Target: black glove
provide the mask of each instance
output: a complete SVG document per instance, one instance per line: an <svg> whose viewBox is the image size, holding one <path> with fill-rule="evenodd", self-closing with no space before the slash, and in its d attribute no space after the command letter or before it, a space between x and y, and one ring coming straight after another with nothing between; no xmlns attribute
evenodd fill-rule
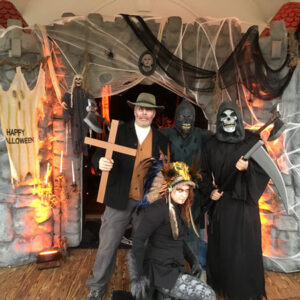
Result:
<svg viewBox="0 0 300 300"><path fill-rule="evenodd" d="M183 251L184 257L187 261L189 264L191 268L191 274L196 277L199 278L200 278L202 273L202 269L199 263L198 259L189 247L185 241L183 243Z"/></svg>
<svg viewBox="0 0 300 300"><path fill-rule="evenodd" d="M138 268L137 260L135 254L130 250L127 255L128 263L129 276L131 281L130 287L132 295L133 296L137 299L145 299L150 289L150 284L149 280L146 276L142 275L141 276L142 271L141 268ZM139 266L141 265L140 263Z"/></svg>

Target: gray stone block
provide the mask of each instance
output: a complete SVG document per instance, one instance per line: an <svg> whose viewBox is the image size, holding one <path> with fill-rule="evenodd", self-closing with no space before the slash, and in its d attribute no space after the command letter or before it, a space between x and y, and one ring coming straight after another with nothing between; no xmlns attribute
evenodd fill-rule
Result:
<svg viewBox="0 0 300 300"><path fill-rule="evenodd" d="M88 15L88 21L89 21L95 26L98 28L99 27L101 28L103 25L103 19L102 15L101 15L97 13L91 13L89 14Z"/></svg>
<svg viewBox="0 0 300 300"><path fill-rule="evenodd" d="M41 43L36 36L37 35L29 34L24 34L21 36L21 40L22 54L27 53L36 54L40 55L38 56L40 57L42 53L42 45Z"/></svg>
<svg viewBox="0 0 300 300"><path fill-rule="evenodd" d="M281 173L282 176L285 184L286 186L290 186L292 185L292 181L291 174L289 174Z"/></svg>
<svg viewBox="0 0 300 300"><path fill-rule="evenodd" d="M9 70L11 71L7 71L6 74L6 78L11 82L14 78L16 74L16 71L14 70Z"/></svg>
<svg viewBox="0 0 300 300"><path fill-rule="evenodd" d="M260 48L264 58L268 65L273 69L278 69L284 62L286 58L287 52L287 35L284 21L282 20L280 21L274 21L270 23L270 35L265 37L260 37L259 42ZM279 46L276 49L275 45ZM280 52L280 56L278 55Z"/></svg>
<svg viewBox="0 0 300 300"><path fill-rule="evenodd" d="M9 266L13 266L25 264L32 262L36 260L36 253L34 253L30 252L32 248L31 247L31 243L27 240L23 238L16 238L9 246L7 250L9 251L6 254L6 266L11 265Z"/></svg>
<svg viewBox="0 0 300 300"><path fill-rule="evenodd" d="M282 230L289 231L298 231L299 227L298 223L293 216L287 216L281 215L276 221L276 225L278 229L279 230L284 231Z"/></svg>
<svg viewBox="0 0 300 300"><path fill-rule="evenodd" d="M52 226L50 232L49 229L44 231L44 233L38 234L34 236L30 239L31 252L36 253L46 250L51 249L52 245Z"/></svg>
<svg viewBox="0 0 300 300"><path fill-rule="evenodd" d="M300 258L298 254L297 256L291 257L268 257L264 256L263 261L265 270L267 270L277 272L282 272L286 273L297 272L300 270Z"/></svg>
<svg viewBox="0 0 300 300"><path fill-rule="evenodd" d="M14 225L14 232L19 236L25 239L29 238L35 235L38 231L38 225L36 221L35 220L35 212L33 208L21 208L23 209L18 209L13 212L14 218L13 217Z"/></svg>
<svg viewBox="0 0 300 300"><path fill-rule="evenodd" d="M172 54L177 47L179 42L179 41L181 29L181 23L182 25L181 18L179 17L169 17L166 25L164 30L162 42L168 49Z"/></svg>
<svg viewBox="0 0 300 300"><path fill-rule="evenodd" d="M10 180L4 180L6 179L2 177L2 179L0 176L0 203L8 203L12 204L16 201L16 197L13 190L12 189Z"/></svg>
<svg viewBox="0 0 300 300"><path fill-rule="evenodd" d="M11 49L9 51L9 57L21 57L21 40L17 38L13 38L12 40L11 38Z"/></svg>
<svg viewBox="0 0 300 300"><path fill-rule="evenodd" d="M10 185L11 174L9 161L7 153L2 153L0 156L0 163L1 167L0 174L0 178L1 178L5 181L1 183L7 182L5 183L9 182L9 185ZM7 191L11 191L11 188L12 187L8 186L3 189L1 189L2 192Z"/></svg>
<svg viewBox="0 0 300 300"><path fill-rule="evenodd" d="M14 26L16 27L11 30L10 30L8 34L14 39L20 39L23 33L22 24L21 20L15 19L7 19L7 27L11 27Z"/></svg>
<svg viewBox="0 0 300 300"><path fill-rule="evenodd" d="M68 247L75 247L79 246L79 245L81 241L80 236L77 232L76 234L67 234L66 239L67 239L67 243Z"/></svg>
<svg viewBox="0 0 300 300"><path fill-rule="evenodd" d="M80 217L81 217L77 209L68 209L68 210L65 216L64 217L64 221L67 223L75 223L80 221Z"/></svg>
<svg viewBox="0 0 300 300"><path fill-rule="evenodd" d="M156 36L157 36L159 29L159 23L155 22L156 21L149 19L151 20L147 20L146 23L149 28L155 37Z"/></svg>
<svg viewBox="0 0 300 300"><path fill-rule="evenodd" d="M282 231L281 233L280 231L278 238L281 242L280 243L280 249L283 253L284 256L293 256L299 253L300 249L300 239L299 232Z"/></svg>
<svg viewBox="0 0 300 300"><path fill-rule="evenodd" d="M8 50L9 50L11 46L10 41L10 37L7 35L3 36L5 37L0 38L0 50L4 52L8 52Z"/></svg>
<svg viewBox="0 0 300 300"><path fill-rule="evenodd" d="M69 223L68 220L65 224L64 230L64 234L67 238L70 234L72 235L78 234L77 235L81 232L81 227L79 222L74 222L70 221Z"/></svg>
<svg viewBox="0 0 300 300"><path fill-rule="evenodd" d="M14 236L13 224L11 206L8 204L6 204L0 203L0 243L6 242L10 242L13 240Z"/></svg>

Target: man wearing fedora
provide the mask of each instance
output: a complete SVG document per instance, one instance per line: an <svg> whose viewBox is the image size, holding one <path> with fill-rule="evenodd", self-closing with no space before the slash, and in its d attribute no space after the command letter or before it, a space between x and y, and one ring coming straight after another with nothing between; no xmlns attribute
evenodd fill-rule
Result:
<svg viewBox="0 0 300 300"><path fill-rule="evenodd" d="M131 220L132 214L137 202L143 197L143 180L147 170L139 166L140 162L147 158L153 157L159 158L161 153L166 154L168 145L168 139L155 128L151 125L156 113L163 110L164 106L157 106L155 96L148 93L140 93L137 98L136 102L127 101L128 105L133 109L134 115L134 121L129 122L119 125L115 142L116 144L137 149L136 157L114 152L111 160L104 157L104 150L98 148L93 156L92 160L95 167L99 172L104 171L110 171L104 198L104 204L106 204L106 208L101 218L101 225L99 235L99 245L94 265L92 277L87 280L87 284L91 289L87 299L103 299L106 289L107 284L110 280L113 273L116 259L117 249L128 224Z"/></svg>

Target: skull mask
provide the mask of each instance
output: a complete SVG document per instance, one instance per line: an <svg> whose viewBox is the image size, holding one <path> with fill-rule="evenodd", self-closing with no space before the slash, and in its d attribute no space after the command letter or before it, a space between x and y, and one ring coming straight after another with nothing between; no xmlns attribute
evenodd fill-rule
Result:
<svg viewBox="0 0 300 300"><path fill-rule="evenodd" d="M189 135L192 131L194 126L195 120L195 109L194 107L188 100L184 99L177 108L176 113L176 118L175 127L179 132L181 135L185 136Z"/></svg>
<svg viewBox="0 0 300 300"><path fill-rule="evenodd" d="M229 109L223 111L221 115L220 121L222 122L223 126L223 130L228 133L232 133L235 132L237 124L237 119L238 119L236 114L233 110Z"/></svg>
<svg viewBox="0 0 300 300"><path fill-rule="evenodd" d="M216 131L216 137L219 141L231 143L237 143L243 140L245 136L245 132L243 124L243 120L241 116L239 106L233 102L229 101L228 102L224 102L220 105L217 116Z"/></svg>

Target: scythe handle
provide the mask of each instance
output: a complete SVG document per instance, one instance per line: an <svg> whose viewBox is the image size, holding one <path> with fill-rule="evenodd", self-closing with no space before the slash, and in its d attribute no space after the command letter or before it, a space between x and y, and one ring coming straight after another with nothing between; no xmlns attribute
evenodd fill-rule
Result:
<svg viewBox="0 0 300 300"><path fill-rule="evenodd" d="M232 174L228 177L227 178L224 183L223 183L221 187L218 188L218 192L220 193L226 189L227 188L229 184L233 179L236 175L238 170L236 169L235 169Z"/></svg>
<svg viewBox="0 0 300 300"><path fill-rule="evenodd" d="M256 129L255 133L258 134L261 132L267 127L271 124L277 119L280 118L280 113L277 111L273 114L272 115L268 121L257 130Z"/></svg>
<svg viewBox="0 0 300 300"><path fill-rule="evenodd" d="M263 145L264 145L264 142L261 140L259 140L255 145L251 147L249 151L243 156L243 160L247 161L248 160L250 159L252 155L257 149ZM220 188L218 188L218 191L221 192L225 190L228 186L232 180L236 175L238 171L236 168L235 168L231 175L228 177L227 178Z"/></svg>

